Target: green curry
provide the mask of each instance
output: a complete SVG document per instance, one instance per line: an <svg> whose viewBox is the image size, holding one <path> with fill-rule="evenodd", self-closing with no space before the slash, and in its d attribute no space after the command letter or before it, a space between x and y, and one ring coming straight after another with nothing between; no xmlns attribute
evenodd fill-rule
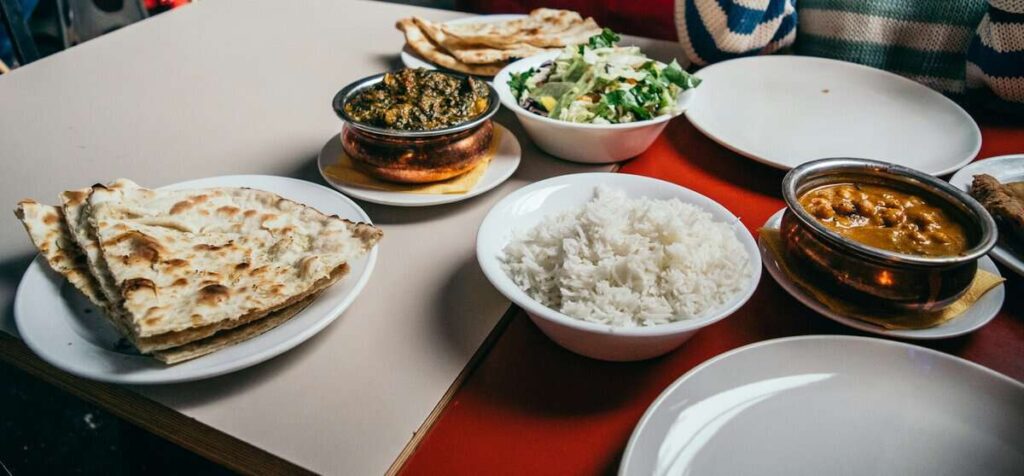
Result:
<svg viewBox="0 0 1024 476"><path fill-rule="evenodd" d="M488 108L489 89L483 81L470 77L464 78L426 69L402 69L395 72L386 74L380 82L359 92L344 105L345 112L357 122L372 126L391 129L416 131L440 129L465 122L482 113Z"/></svg>

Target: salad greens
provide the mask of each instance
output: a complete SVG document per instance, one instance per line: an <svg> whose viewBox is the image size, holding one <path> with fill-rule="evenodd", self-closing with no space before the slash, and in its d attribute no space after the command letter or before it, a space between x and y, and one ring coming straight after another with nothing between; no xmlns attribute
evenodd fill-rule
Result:
<svg viewBox="0 0 1024 476"><path fill-rule="evenodd" d="M677 99L683 91L697 87L701 80L684 71L676 61L666 64L647 58L638 47L618 47L619 36L607 28L601 34L591 37L586 44L566 47L557 58L538 67L510 75L508 85L521 106L540 115L571 122L605 124L626 123L677 112Z"/></svg>

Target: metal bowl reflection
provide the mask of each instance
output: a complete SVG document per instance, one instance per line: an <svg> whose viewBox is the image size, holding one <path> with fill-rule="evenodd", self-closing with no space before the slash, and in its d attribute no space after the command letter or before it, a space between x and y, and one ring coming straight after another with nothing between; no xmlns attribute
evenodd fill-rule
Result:
<svg viewBox="0 0 1024 476"><path fill-rule="evenodd" d="M787 254L795 258L820 286L841 298L884 311L931 311L945 308L961 297L971 285L977 270L977 260L989 251L996 242L997 231L992 217L971 197L945 182L925 173L893 164L869 160L844 158L813 161L793 169L784 177L782 190L787 209L782 218L781 233ZM904 254L872 247L842 236L828 229L802 207L798 199L805 193L823 186L841 183L866 183L890 187L917 194L942 207L964 226L971 244L966 251L954 256L930 257Z"/></svg>

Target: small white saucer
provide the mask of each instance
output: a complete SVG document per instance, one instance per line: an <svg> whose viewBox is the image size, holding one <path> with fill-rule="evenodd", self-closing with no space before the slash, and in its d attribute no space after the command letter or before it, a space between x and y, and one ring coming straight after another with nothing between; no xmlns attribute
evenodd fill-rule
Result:
<svg viewBox="0 0 1024 476"><path fill-rule="evenodd" d="M759 238L758 243L764 266L771 276L791 295L799 301L813 310L837 322L862 331L893 338L923 340L948 338L970 333L984 326L996 316L1001 308L1005 298L1005 286L1001 284L984 295L970 308L961 315L943 324L931 328L912 330L891 330L857 319L837 313L808 293L790 279L780 268L776 260L763 239ZM1001 276L999 270L988 256L983 256L978 262L979 269ZM764 228L779 228L784 209L776 213L765 223Z"/></svg>
<svg viewBox="0 0 1024 476"><path fill-rule="evenodd" d="M318 166L321 176L334 188L351 197L378 204L407 207L417 207L437 205L462 201L484 193L500 185L513 175L521 161L521 147L514 134L503 126L495 122L494 129L500 140L497 150L484 175L471 191L463 194L424 194L370 189L332 179L325 171L327 167L335 163L343 152L339 135L333 136L322 148L318 158Z"/></svg>

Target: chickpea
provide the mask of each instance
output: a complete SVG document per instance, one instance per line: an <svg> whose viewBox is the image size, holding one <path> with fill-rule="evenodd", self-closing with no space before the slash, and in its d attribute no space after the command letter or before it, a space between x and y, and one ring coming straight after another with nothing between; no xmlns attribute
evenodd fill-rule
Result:
<svg viewBox="0 0 1024 476"><path fill-rule="evenodd" d="M952 242L951 238L946 233L934 231L930 233L931 239L941 244L948 244Z"/></svg>
<svg viewBox="0 0 1024 476"><path fill-rule="evenodd" d="M839 203L834 205L834 210L839 213L845 215L849 215L855 212L856 208L852 201L848 199L843 199L839 201Z"/></svg>
<svg viewBox="0 0 1024 476"><path fill-rule="evenodd" d="M907 216L912 220L917 223L923 226L927 226L936 222L936 218L934 212L923 211L914 209L907 212Z"/></svg>
<svg viewBox="0 0 1024 476"><path fill-rule="evenodd" d="M853 198L854 194L854 190L848 187L843 187L838 189L837 195L844 199L849 199Z"/></svg>
<svg viewBox="0 0 1024 476"><path fill-rule="evenodd" d="M929 241L927 236L917 231L913 231L909 233L909 235L913 241L923 244Z"/></svg>
<svg viewBox="0 0 1024 476"><path fill-rule="evenodd" d="M871 200L863 199L856 203L856 207L859 214L865 217L869 218L875 216L875 204L870 201Z"/></svg>
<svg viewBox="0 0 1024 476"><path fill-rule="evenodd" d="M897 225L901 223L905 220L905 216L902 210L897 209L893 208L887 208L881 212L882 219L886 226L893 226Z"/></svg>
<svg viewBox="0 0 1024 476"><path fill-rule="evenodd" d="M822 198L813 198L810 203L810 207L809 211L816 217L820 219L829 219L835 216L835 212L832 207L830 202L826 199Z"/></svg>

